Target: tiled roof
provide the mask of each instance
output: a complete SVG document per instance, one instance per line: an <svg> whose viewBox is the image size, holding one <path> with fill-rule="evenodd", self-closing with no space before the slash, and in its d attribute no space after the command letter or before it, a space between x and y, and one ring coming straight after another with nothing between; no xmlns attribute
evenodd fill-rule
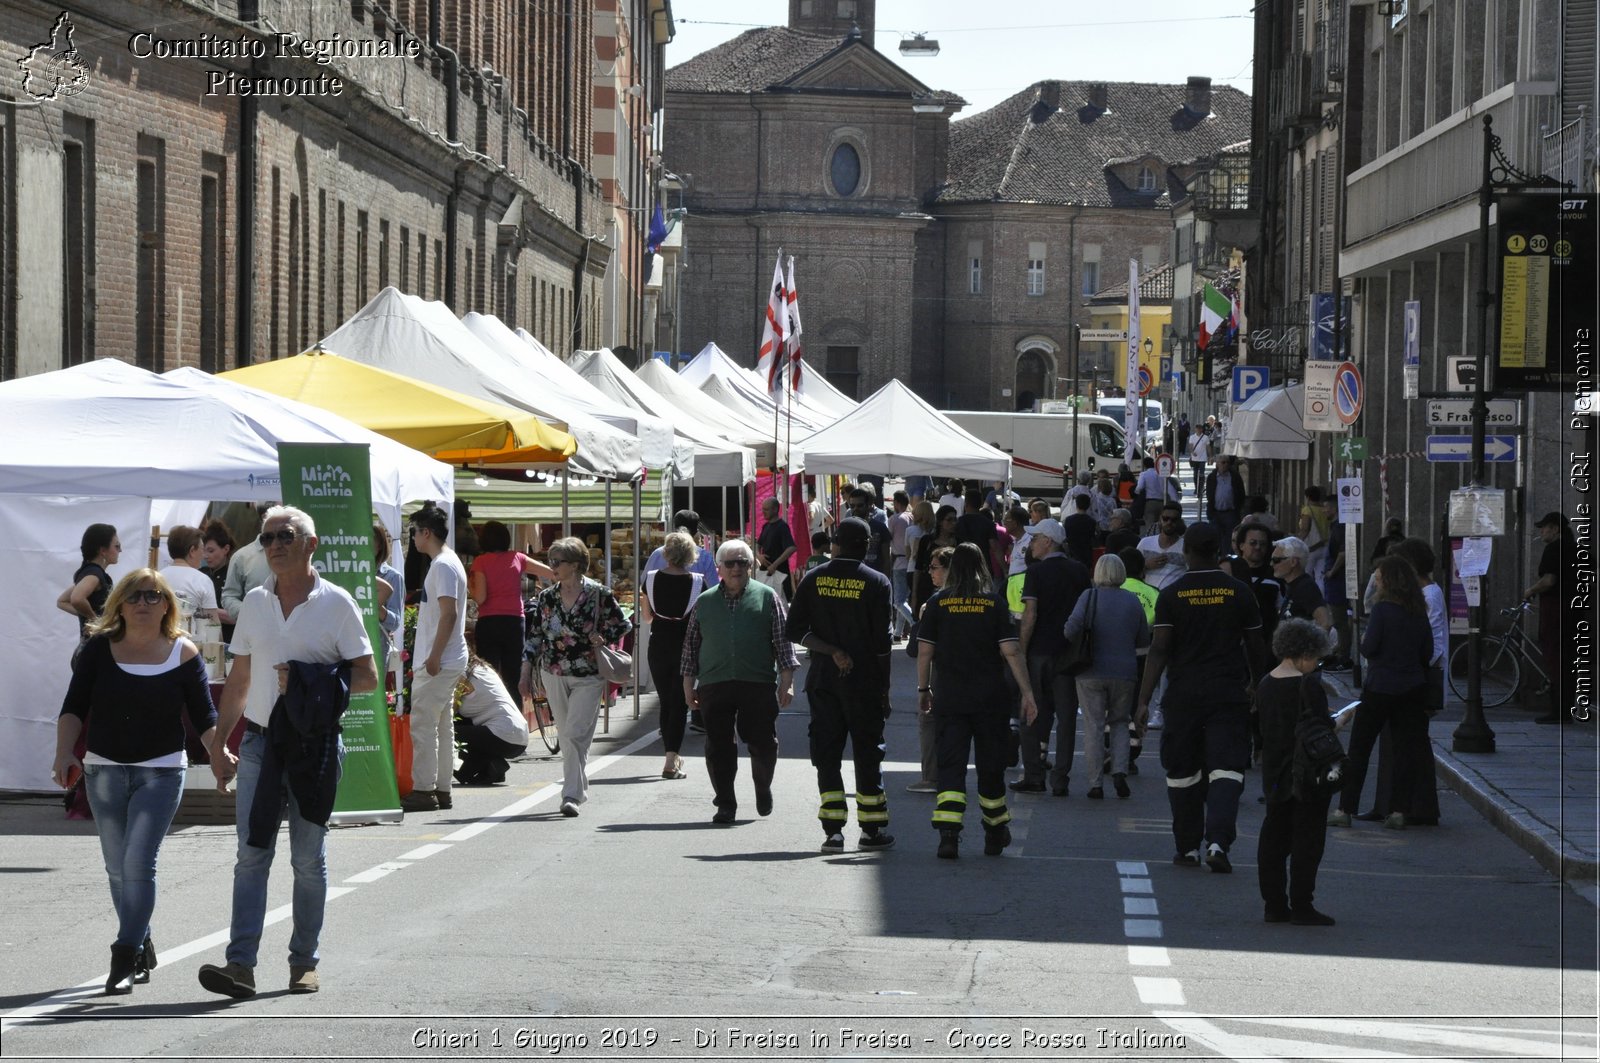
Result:
<svg viewBox="0 0 1600 1063"><path fill-rule="evenodd" d="M765 27L749 30L722 44L699 54L667 71L664 85L668 91L741 94L759 92L785 80L845 45L849 39L811 34L784 27Z"/></svg>
<svg viewBox="0 0 1600 1063"><path fill-rule="evenodd" d="M1139 285L1141 302L1167 303L1172 300L1174 292L1174 272L1172 264L1168 263L1153 267L1141 274ZM1128 283L1124 276L1122 282L1105 287L1086 300L1089 304L1105 303L1114 305L1127 303Z"/></svg>
<svg viewBox="0 0 1600 1063"><path fill-rule="evenodd" d="M937 199L944 203L995 201L1144 208L1167 207L1185 195L1183 185L1168 168L1156 195L1141 194L1108 169L1108 163L1153 157L1167 167L1194 162L1250 137L1251 97L1228 85L1212 87L1210 116L1200 117L1186 109L1187 87L1182 84L1112 83L1106 85L1109 109L1103 112L1087 104L1091 82L1057 81L1036 83L986 111L950 124L949 181ZM1039 102L1040 88L1059 92L1060 107L1055 110Z"/></svg>

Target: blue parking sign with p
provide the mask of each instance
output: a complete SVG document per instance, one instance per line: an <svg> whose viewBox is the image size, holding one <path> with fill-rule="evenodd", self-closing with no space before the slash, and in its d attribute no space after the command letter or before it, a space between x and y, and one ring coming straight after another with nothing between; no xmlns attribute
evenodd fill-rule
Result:
<svg viewBox="0 0 1600 1063"><path fill-rule="evenodd" d="M1270 376L1267 366L1259 366L1235 365L1232 371L1231 401L1235 404L1242 404L1254 394L1269 388Z"/></svg>

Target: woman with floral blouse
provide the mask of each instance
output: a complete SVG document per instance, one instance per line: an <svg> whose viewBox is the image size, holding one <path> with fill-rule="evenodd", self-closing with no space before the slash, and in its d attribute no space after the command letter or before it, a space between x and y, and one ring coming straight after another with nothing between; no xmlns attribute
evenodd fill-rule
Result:
<svg viewBox="0 0 1600 1063"><path fill-rule="evenodd" d="M561 813L574 818L588 794L587 761L598 718L604 683L598 672L594 648L620 641L632 628L610 590L582 575L589 562L589 550L581 539L570 537L557 540L548 551L548 563L558 583L540 593L528 622L529 634L521 685L524 695L547 698L561 742L564 780Z"/></svg>

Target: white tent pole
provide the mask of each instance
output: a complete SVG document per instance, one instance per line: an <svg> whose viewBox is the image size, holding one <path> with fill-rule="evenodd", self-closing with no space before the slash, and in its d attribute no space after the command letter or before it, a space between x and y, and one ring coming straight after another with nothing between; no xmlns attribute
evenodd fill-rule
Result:
<svg viewBox="0 0 1600 1063"><path fill-rule="evenodd" d="M737 513L738 517L737 534L742 538L745 534L745 495L746 485L741 484L738 490L738 502Z"/></svg>
<svg viewBox="0 0 1600 1063"><path fill-rule="evenodd" d="M640 559L642 531L641 509L642 505L642 479L636 476L632 482L633 488L634 522L633 526L632 577L635 599L635 616L636 622L638 617L637 603L639 599L640 585ZM633 691L633 719L638 720L640 716L640 665L636 660L634 668ZM636 650L641 641L636 635L634 643ZM670 477L664 477L664 482L670 484Z"/></svg>
<svg viewBox="0 0 1600 1063"><path fill-rule="evenodd" d="M562 524L562 537L571 537L572 530L570 511L570 466L566 466L560 473L562 490L561 496Z"/></svg>
<svg viewBox="0 0 1600 1063"><path fill-rule="evenodd" d="M611 535L613 522L612 501L613 481L608 478L605 483L605 510L603 556L604 574L604 581L606 586L610 586L613 582L612 575L612 562Z"/></svg>

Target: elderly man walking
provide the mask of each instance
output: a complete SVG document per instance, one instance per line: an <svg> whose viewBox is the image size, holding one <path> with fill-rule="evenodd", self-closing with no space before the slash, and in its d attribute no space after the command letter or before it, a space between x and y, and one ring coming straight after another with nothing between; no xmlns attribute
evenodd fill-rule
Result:
<svg viewBox="0 0 1600 1063"><path fill-rule="evenodd" d="M689 617L681 665L686 701L701 712L706 728L706 762L717 810L711 822L722 825L734 823L738 803L734 788L739 763L735 733L749 751L758 815L768 816L773 808L772 784L778 755L776 721L779 710L793 700L792 678L798 663L785 630L787 617L782 600L770 587L750 579L754 556L745 541L734 539L724 542L716 553L720 583L700 594Z"/></svg>
<svg viewBox="0 0 1600 1063"><path fill-rule="evenodd" d="M267 512L260 539L271 575L243 598L230 648L234 660L219 708L218 735L230 735L243 714L246 729L236 759L221 740L212 745L212 768L221 791L237 771L237 858L234 872L230 937L224 966L202 965L198 981L206 990L236 998L251 997L256 991L254 972L266 914L268 877L278 840L275 829L262 846L248 844L258 788L267 787L262 799L281 803L265 810L274 827L287 809L293 877L289 992L308 993L319 991L318 944L327 895L326 844L327 822L308 819L285 765L274 757L279 778L264 777L271 730L293 726L281 711L274 719L274 708L285 691L290 664L349 665L349 695L361 695L376 690L378 677L360 609L348 593L321 578L310 561L319 543L312 518L298 508L276 507ZM343 763L343 746L335 737L336 763ZM338 766L331 773L336 784Z"/></svg>
<svg viewBox="0 0 1600 1063"><path fill-rule="evenodd" d="M848 815L841 760L847 739L853 752L858 822L862 831L858 846L864 850L882 850L894 844L887 831L888 811L881 770L890 682L890 585L888 579L865 561L874 534L866 521L853 516L841 521L835 534L833 559L808 573L797 590L787 626L788 638L805 646L811 652L806 688L811 711L810 754L817 772L820 800L818 816L824 833L823 852L843 852L843 827Z"/></svg>

